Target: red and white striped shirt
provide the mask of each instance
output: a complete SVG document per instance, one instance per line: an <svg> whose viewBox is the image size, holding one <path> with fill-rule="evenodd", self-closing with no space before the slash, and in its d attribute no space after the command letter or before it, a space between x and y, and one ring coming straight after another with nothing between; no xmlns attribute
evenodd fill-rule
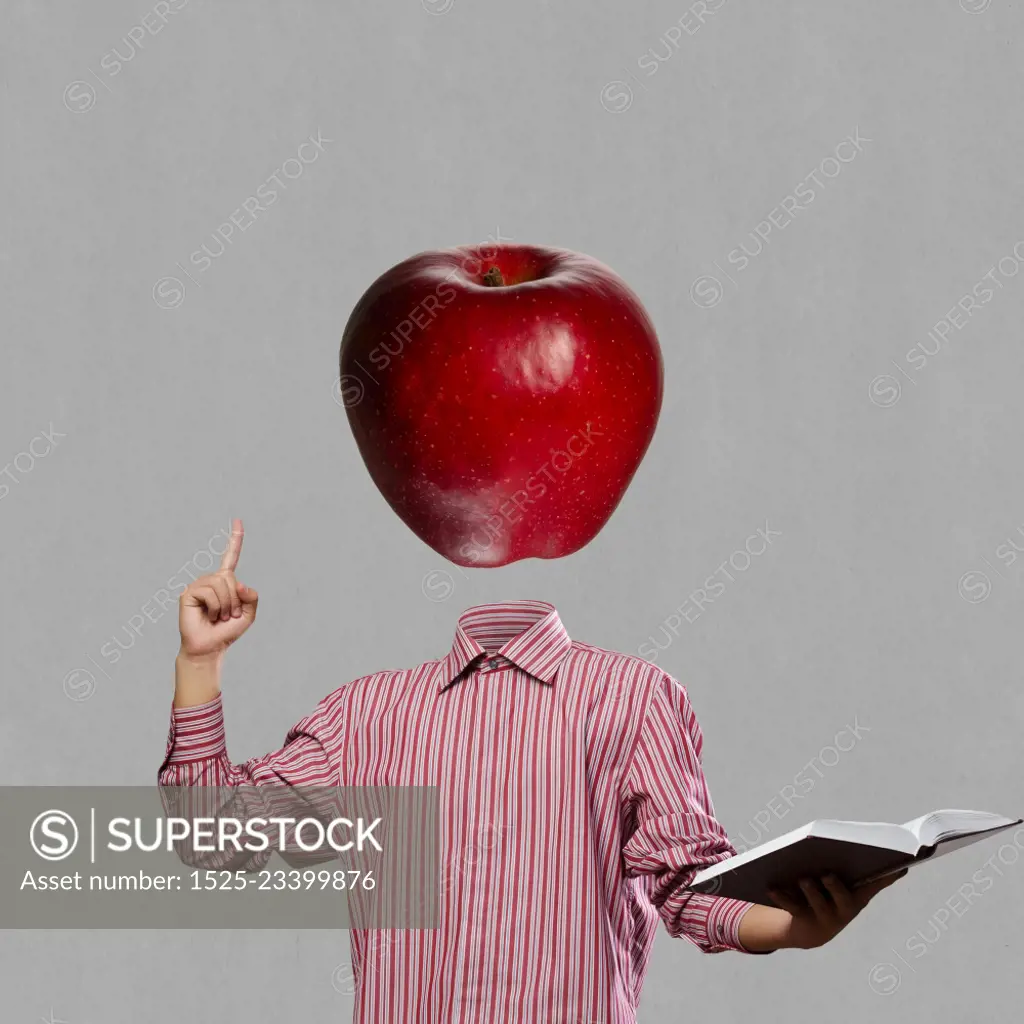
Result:
<svg viewBox="0 0 1024 1024"><path fill-rule="evenodd" d="M671 935L684 937L706 952L741 949L737 926L749 903L688 892L684 888L696 871L735 853L715 814L701 766L702 734L683 685L649 662L571 640L552 604L528 600L472 607L460 617L450 652L413 669L377 672L339 687L289 731L281 750L236 765L227 758L221 698L200 706L174 710L160 785L438 786L441 815L440 858L444 866L472 848L472 864L452 873L441 896L439 927L390 931L382 943L371 930L351 930L352 957L358 980L354 1021L363 1024L633 1024L659 918Z"/></svg>

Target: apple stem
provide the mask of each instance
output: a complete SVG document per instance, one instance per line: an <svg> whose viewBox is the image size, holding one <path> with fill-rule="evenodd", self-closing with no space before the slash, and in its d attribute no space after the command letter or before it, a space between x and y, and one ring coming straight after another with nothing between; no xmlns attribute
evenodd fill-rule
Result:
<svg viewBox="0 0 1024 1024"><path fill-rule="evenodd" d="M500 270L497 266L491 266L483 277L484 284L494 287L495 286L499 287L504 285L504 280Z"/></svg>

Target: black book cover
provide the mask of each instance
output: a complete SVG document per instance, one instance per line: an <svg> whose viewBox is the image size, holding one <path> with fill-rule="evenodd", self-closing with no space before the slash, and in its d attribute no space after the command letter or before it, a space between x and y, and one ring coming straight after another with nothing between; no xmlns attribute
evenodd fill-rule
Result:
<svg viewBox="0 0 1024 1024"><path fill-rule="evenodd" d="M800 878L808 876L816 878L834 872L849 887L880 873L895 870L933 855L935 847L924 847L917 856L885 848L866 846L861 843L816 837L808 837L750 861L701 884L690 887L693 891L774 906L766 890L776 888L801 898L797 884Z"/></svg>

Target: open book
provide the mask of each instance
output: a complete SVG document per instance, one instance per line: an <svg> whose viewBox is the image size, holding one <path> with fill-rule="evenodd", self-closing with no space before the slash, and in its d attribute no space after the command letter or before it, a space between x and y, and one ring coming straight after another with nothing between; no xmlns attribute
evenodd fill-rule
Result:
<svg viewBox="0 0 1024 1024"><path fill-rule="evenodd" d="M775 906L767 891L771 887L799 896L798 880L805 876L817 878L833 872L852 888L974 843L1024 821L983 812L964 810L938 810L901 824L820 819L696 873L688 888L695 891Z"/></svg>

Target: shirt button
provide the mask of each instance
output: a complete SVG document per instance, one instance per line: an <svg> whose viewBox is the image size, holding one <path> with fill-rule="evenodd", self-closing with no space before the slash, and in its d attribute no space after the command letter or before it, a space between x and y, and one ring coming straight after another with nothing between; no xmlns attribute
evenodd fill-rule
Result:
<svg viewBox="0 0 1024 1024"><path fill-rule="evenodd" d="M497 669L501 663L499 658L491 658L488 663L491 669Z"/></svg>

